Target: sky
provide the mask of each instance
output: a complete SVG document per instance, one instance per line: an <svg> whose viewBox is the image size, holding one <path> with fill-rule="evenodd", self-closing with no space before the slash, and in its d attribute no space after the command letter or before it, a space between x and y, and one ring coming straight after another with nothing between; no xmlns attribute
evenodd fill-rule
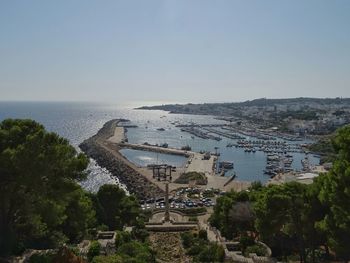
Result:
<svg viewBox="0 0 350 263"><path fill-rule="evenodd" d="M285 0L226 0L155 0L93 1L87 0L33 1L2 0L0 4L0 100L61 101L106 101L110 102L135 101L184 102L227 102L248 100L258 98L319 97L350 97L350 0Z"/></svg>

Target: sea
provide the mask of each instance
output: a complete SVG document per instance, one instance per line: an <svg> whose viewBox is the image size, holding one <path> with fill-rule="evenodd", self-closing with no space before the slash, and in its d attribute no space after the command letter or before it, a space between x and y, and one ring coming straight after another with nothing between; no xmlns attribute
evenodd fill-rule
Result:
<svg viewBox="0 0 350 263"><path fill-rule="evenodd" d="M138 126L134 128L127 128L127 136L129 143L147 143L160 145L166 143L170 147L180 147L188 145L195 151L219 151L221 161L229 161L234 163L234 171L228 172L225 176L230 176L235 171L238 180L247 181L260 181L264 184L270 178L262 173L266 164L266 154L262 152L248 153L241 148L226 147L227 144L236 142L236 140L224 138L220 141L197 138L181 130L172 123L188 124L192 123L201 124L224 124L224 121L215 119L215 116L199 115L175 114L157 110L135 110L134 106L142 106L142 103L117 104L77 102L0 102L0 121L9 118L32 119L44 125L46 129L68 139L73 146L79 151L78 145L84 140L92 136L109 120L117 118L122 118L130 120L129 125ZM124 149L121 153L136 165L143 166L154 163L166 163L176 166L184 165L186 161L185 157L163 154L157 154L152 152ZM90 158L90 163L87 171L88 175L86 180L80 183L88 191L94 192L98 191L99 187L104 184L117 184L127 190L122 184L105 169L97 165L94 160ZM291 166L296 170L302 170L301 160L306 156L301 153L292 153L294 160ZM314 156L309 156L311 164L319 164L319 159Z"/></svg>

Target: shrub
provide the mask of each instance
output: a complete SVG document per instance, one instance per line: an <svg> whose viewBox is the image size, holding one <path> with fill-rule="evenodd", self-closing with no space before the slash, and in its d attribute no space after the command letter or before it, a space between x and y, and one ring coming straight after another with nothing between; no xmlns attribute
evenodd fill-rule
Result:
<svg viewBox="0 0 350 263"><path fill-rule="evenodd" d="M201 230L198 234L195 232L185 232L181 234L182 242L183 246L186 250L186 254L192 256L194 261L192 262L223 262L225 257L225 253L223 247L216 244L217 243L212 243L207 240L207 233L205 230Z"/></svg>
<svg viewBox="0 0 350 263"><path fill-rule="evenodd" d="M201 207L197 208L193 208L181 209L180 211L185 214L191 216L189 215L193 215L193 216L207 212L207 209L204 207Z"/></svg>
<svg viewBox="0 0 350 263"><path fill-rule="evenodd" d="M245 249L250 246L253 246L255 243L254 239L252 237L245 235L244 235L240 237L240 245L243 252L245 252Z"/></svg>
<svg viewBox="0 0 350 263"><path fill-rule="evenodd" d="M215 243L211 243L209 246L205 246L199 254L198 256L199 262L223 262L225 257L225 253L223 247Z"/></svg>
<svg viewBox="0 0 350 263"><path fill-rule="evenodd" d="M124 262L122 258L120 256L116 255L111 255L109 256L97 256L93 258L92 263L122 263Z"/></svg>
<svg viewBox="0 0 350 263"><path fill-rule="evenodd" d="M266 248L263 246L259 244L254 244L256 245L248 246L245 250L245 254L248 255L250 254L248 253L254 253L258 255L259 256L265 256L267 252Z"/></svg>
<svg viewBox="0 0 350 263"><path fill-rule="evenodd" d="M201 229L198 234L198 238L205 240L209 239L208 238L207 235L207 231L202 229Z"/></svg>
<svg viewBox="0 0 350 263"><path fill-rule="evenodd" d="M147 244L136 241L131 241L120 246L117 250L117 254L121 256L123 258L123 262L150 262L150 263L155 261L154 258L153 251L149 248Z"/></svg>
<svg viewBox="0 0 350 263"><path fill-rule="evenodd" d="M87 256L90 262L95 256L98 256L100 254L101 246L99 242L97 241L92 241L88 251Z"/></svg>
<svg viewBox="0 0 350 263"><path fill-rule="evenodd" d="M136 221L135 225L132 230L132 233L131 233L134 238L142 242L146 242L145 241L149 235L149 234L145 227L145 224L142 218L137 218Z"/></svg>
<svg viewBox="0 0 350 263"><path fill-rule="evenodd" d="M193 237L191 233L189 232L185 232L181 233L182 244L185 249L190 247L192 243L193 239Z"/></svg>
<svg viewBox="0 0 350 263"><path fill-rule="evenodd" d="M207 179L205 175L206 174L195 172L187 172L189 173L184 173L180 175L181 176L174 181L176 183L183 184L187 184L191 181L195 180L197 185L206 185L207 183Z"/></svg>
<svg viewBox="0 0 350 263"><path fill-rule="evenodd" d="M129 232L123 231L117 231L116 234L115 242L116 248L120 247L123 244L131 241L131 236Z"/></svg>
<svg viewBox="0 0 350 263"><path fill-rule="evenodd" d="M189 217L188 221L193 222L198 222L198 218L196 216L192 216L190 217Z"/></svg>
<svg viewBox="0 0 350 263"><path fill-rule="evenodd" d="M46 254L35 254L30 257L29 262L30 263L51 263L53 260L53 256L54 258L53 254L49 253L44 253Z"/></svg>

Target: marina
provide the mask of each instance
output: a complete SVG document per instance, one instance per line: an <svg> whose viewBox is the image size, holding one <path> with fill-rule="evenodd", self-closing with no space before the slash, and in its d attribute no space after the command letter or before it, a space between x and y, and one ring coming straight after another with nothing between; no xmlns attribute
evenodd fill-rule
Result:
<svg viewBox="0 0 350 263"><path fill-rule="evenodd" d="M244 127L241 130L226 122L218 120L216 124L210 116L207 116L196 116L196 119L201 119L201 122L192 120L184 121L175 121L170 119L178 116L170 114L167 119L160 119L161 125L158 121L147 121L148 128L144 129L142 125L134 129L128 129L127 134L129 143L134 144L144 144L145 142L137 136L142 133L142 137L147 139L147 144L156 145L162 145L165 141L169 149L183 149L184 146L192 152L203 153L207 152L218 155L217 161L215 165L216 174L231 177L235 172L237 180L268 182L270 177L281 171L303 171L302 161L307 153L304 147L309 142L293 136L287 136L277 132L275 137L273 131L265 131L247 132L248 128ZM267 154L278 155L290 155L288 160L276 162L272 164L267 161ZM224 161L234 163L234 169L224 169L220 168L219 163ZM309 157L311 165L317 165L319 161L318 157L310 155ZM167 127L166 131L158 132L157 128L153 129L153 125L156 127Z"/></svg>

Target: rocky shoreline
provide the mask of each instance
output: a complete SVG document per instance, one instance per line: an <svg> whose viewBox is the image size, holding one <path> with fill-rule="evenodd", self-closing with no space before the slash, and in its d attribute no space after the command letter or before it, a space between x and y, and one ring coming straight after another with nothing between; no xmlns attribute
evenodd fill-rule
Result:
<svg viewBox="0 0 350 263"><path fill-rule="evenodd" d="M159 196L164 196L164 191L148 180L142 175L126 164L126 162L121 158L119 158L108 149L105 145L106 140L112 136L113 136L115 128L119 122L123 122L128 121L123 119L116 119L106 122L103 127L99 130L97 134L82 142L79 146L82 151L88 156L96 161L98 165L105 168L110 171L112 175L117 177L121 183L125 184L129 192L137 196L138 200L152 198Z"/></svg>

